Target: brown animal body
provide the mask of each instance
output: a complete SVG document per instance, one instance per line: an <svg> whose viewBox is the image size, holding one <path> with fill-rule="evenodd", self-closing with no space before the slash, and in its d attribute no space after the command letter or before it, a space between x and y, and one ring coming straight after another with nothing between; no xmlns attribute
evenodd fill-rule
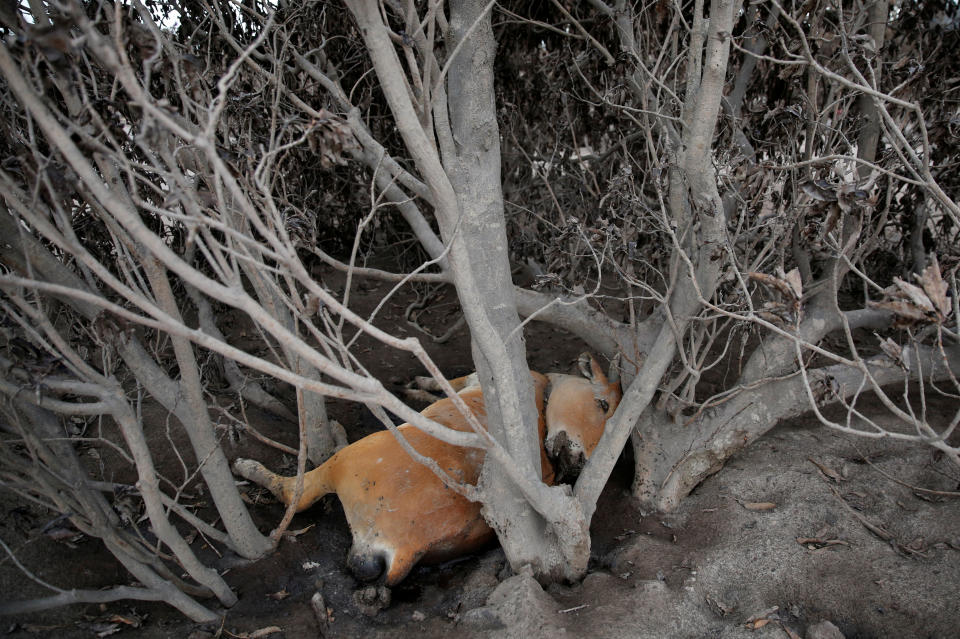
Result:
<svg viewBox="0 0 960 639"><path fill-rule="evenodd" d="M389 587L402 580L418 561L433 562L442 561L479 550L493 540L494 534L481 515L481 504L470 501L445 485L430 469L411 458L389 431L378 431L340 450L322 465L304 475L303 491L296 510L304 510L329 493L338 494L354 539L347 564L360 580L371 580L382 576ZM608 379L594 359L586 354L580 358L585 378L556 374L544 375L531 371L535 386L541 444L551 436L562 442L547 445L569 458L582 461L592 452L621 397L619 384L614 372ZM476 485L485 454L482 449L453 446L439 440L406 423L398 428L415 450L431 458L455 480ZM234 472L269 489L283 504L291 503L295 489L295 478L278 476L253 460L236 460ZM486 416L483 395L474 375L451 381L458 393L485 428ZM463 431L470 428L449 397L428 406L421 414L448 427ZM554 469L541 445L543 481L554 482Z"/></svg>

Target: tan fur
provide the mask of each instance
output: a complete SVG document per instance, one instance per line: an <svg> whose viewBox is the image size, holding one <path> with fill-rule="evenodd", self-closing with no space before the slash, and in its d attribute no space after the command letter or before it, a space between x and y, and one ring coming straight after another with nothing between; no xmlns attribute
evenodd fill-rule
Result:
<svg viewBox="0 0 960 639"><path fill-rule="evenodd" d="M606 423L618 406L622 395L619 382L619 376L614 373L607 377L593 357L585 354L581 356L581 368L586 378L564 375L548 374L552 389L547 403L545 419L548 429L546 440L547 451L553 458L562 453L568 455L582 455L579 465L588 459L603 434ZM554 450L553 442L560 433L565 433L570 450L562 451ZM592 392L592 399L585 392L585 384ZM612 370L618 365L615 360Z"/></svg>
<svg viewBox="0 0 960 639"><path fill-rule="evenodd" d="M353 537L351 563L383 559L386 585L394 585L403 579L418 561L441 561L478 550L492 541L495 536L482 517L480 504L471 502L446 486L430 469L413 460L388 430L370 435L340 450L325 463L304 475L304 489L296 509L304 510L325 495L336 492L343 506ZM565 375L546 376L531 371L535 385L540 441L544 442L551 419L563 426L551 426L551 430L566 429L572 441L582 442L589 455L620 398L619 384L606 389L609 413L597 410L598 382ZM430 457L453 478L475 486L483 462L484 450L449 445L406 423L398 428L418 453ZM292 500L296 479L277 476L252 460L236 460L235 472L269 489L285 504ZM485 427L486 413L482 393L473 375L453 380L454 388ZM450 399L444 398L421 411L426 417L457 430L466 431L469 427ZM541 446L543 482L554 483L553 467ZM548 383L552 385L549 405L543 410Z"/></svg>

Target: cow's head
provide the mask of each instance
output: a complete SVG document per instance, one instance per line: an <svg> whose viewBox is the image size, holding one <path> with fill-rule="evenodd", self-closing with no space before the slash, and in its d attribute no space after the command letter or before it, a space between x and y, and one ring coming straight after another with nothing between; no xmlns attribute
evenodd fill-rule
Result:
<svg viewBox="0 0 960 639"><path fill-rule="evenodd" d="M597 361L587 352L579 357L579 365L584 377L551 373L547 376L550 383L545 412L547 431L545 447L547 453L553 461L558 477L563 478L579 472L600 440L607 421L613 414L622 398L619 380L619 355L612 360L609 374L605 375Z"/></svg>

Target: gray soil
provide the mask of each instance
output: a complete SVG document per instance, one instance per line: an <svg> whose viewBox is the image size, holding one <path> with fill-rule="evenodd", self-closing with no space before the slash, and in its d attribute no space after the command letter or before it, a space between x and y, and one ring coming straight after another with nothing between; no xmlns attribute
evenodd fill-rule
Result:
<svg viewBox="0 0 960 639"><path fill-rule="evenodd" d="M934 461L928 450L851 440L810 425L792 424L780 428L735 459L696 491L676 514L645 518L644 525L654 519L660 530L624 531L628 538L598 559L597 569L578 586L541 590L530 577L516 576L498 586L484 607L463 615L487 636L555 636L559 633L597 637L748 637L821 636L827 620L845 637L960 637L960 616L954 599L960 580L960 510L943 496L917 491L889 480L892 476L910 484L947 492L957 489L957 472L943 461Z"/></svg>

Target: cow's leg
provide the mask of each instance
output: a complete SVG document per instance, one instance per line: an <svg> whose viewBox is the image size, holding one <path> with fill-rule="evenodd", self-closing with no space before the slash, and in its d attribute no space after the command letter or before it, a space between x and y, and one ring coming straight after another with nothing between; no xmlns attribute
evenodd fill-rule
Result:
<svg viewBox="0 0 960 639"><path fill-rule="evenodd" d="M288 505L293 499L296 486L296 477L283 477L270 471L260 463L254 460L238 458L233 465L233 472L257 484L266 488L281 502ZM309 507L325 495L334 491L327 481L328 469L326 464L304 474L302 492L297 505L297 512L301 511Z"/></svg>

